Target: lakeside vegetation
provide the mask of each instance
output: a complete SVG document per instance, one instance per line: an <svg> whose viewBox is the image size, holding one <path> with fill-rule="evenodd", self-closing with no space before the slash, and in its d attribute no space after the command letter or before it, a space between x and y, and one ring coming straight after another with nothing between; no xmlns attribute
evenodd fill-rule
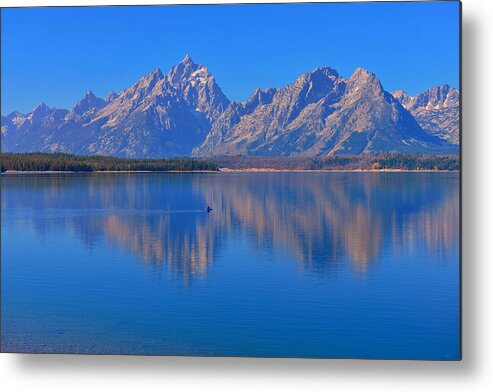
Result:
<svg viewBox="0 0 493 392"><path fill-rule="evenodd" d="M0 164L1 172L10 171L63 171L84 172L107 171L216 171L220 168L234 170L263 169L276 170L417 170L457 171L460 167L459 155L440 155L408 154L392 152L357 156L305 157L265 157L247 156L217 157L206 160L190 158L144 159L122 158L103 156L89 156L60 153L0 153Z"/></svg>
<svg viewBox="0 0 493 392"><path fill-rule="evenodd" d="M415 171L426 170L455 171L460 170L460 159L458 155L441 155L409 154L394 152L387 152L385 153L380 153L357 156L352 156L346 155L326 157L265 157L245 156L223 157L211 158L211 162L215 163L220 168L225 168L235 170L258 169L285 170L417 170Z"/></svg>
<svg viewBox="0 0 493 392"><path fill-rule="evenodd" d="M89 156L60 153L0 153L0 166L1 172L10 171L65 171L84 172L107 171L218 171L217 165L211 162L203 160L190 158L145 159L122 158L103 156Z"/></svg>

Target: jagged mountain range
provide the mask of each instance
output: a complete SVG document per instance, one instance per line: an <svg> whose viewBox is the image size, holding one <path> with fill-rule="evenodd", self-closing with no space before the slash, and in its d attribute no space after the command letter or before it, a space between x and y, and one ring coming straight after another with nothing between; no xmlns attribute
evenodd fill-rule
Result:
<svg viewBox="0 0 493 392"><path fill-rule="evenodd" d="M401 90L393 92L393 95L407 110L411 112L421 127L427 132L432 135L437 136L454 144L459 144L459 107L460 103L459 96L459 91L447 84L435 87L415 96L411 96Z"/></svg>
<svg viewBox="0 0 493 392"><path fill-rule="evenodd" d="M26 115L15 112L1 118L2 152L24 152L35 151L109 155L131 157L209 156L226 155L301 156L326 156L338 154L363 154L384 151L435 153L457 153L459 137L459 100L458 91L447 85L436 87L412 97L402 91L391 93L385 91L377 76L359 67L347 81L332 68L322 67L302 75L291 84L283 88L256 89L245 103L230 102L206 66L196 64L189 55L166 74L157 69L141 78L131 86L118 94L111 92L104 98L99 98L89 91L71 110L50 108L42 103Z"/></svg>

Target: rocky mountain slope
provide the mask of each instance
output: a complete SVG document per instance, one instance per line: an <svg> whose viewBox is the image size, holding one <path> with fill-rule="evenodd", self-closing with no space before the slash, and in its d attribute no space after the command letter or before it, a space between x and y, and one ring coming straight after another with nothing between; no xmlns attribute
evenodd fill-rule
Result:
<svg viewBox="0 0 493 392"><path fill-rule="evenodd" d="M392 93L395 98L408 110L410 111L423 129L430 134L448 141L453 144L458 145L459 141L459 91L448 85L442 85L428 90L415 96L411 96L400 90Z"/></svg>
<svg viewBox="0 0 493 392"><path fill-rule="evenodd" d="M165 75L158 69L144 76L127 89L117 94L111 91L103 100L89 91L71 110L49 108L43 103L26 115L15 112L2 117L2 151L17 152L33 151L107 155L130 157L162 157L186 155L205 156L219 155L322 156L338 154L360 154L393 150L405 152L443 153L458 152L453 131L453 112L458 116L458 99L452 89L436 88L413 98L402 92L391 94L385 91L377 77L363 69L357 69L349 79L345 81L334 69L323 67L302 75L293 83L281 89L255 90L249 99L244 103L230 102L224 94L207 68L195 63L188 55Z"/></svg>
<svg viewBox="0 0 493 392"><path fill-rule="evenodd" d="M323 67L302 75L292 84L282 89L261 91L257 89L245 104L232 104L213 125L211 131L202 145L194 149L194 154L202 156L219 155L238 155L323 156L337 154L361 154L382 151L396 150L404 152L438 151L451 150L449 144L424 132L409 112L390 94L385 92L378 78L364 69L357 69L349 80L342 79L334 69Z"/></svg>
<svg viewBox="0 0 493 392"><path fill-rule="evenodd" d="M211 122L230 104L206 67L195 64L188 55L181 63L171 69L166 76L158 69L143 77L130 87L119 94L109 93L105 99L98 98L90 91L69 111L52 110L42 103L29 115L14 114L2 118L2 151L24 152L29 151L64 152L132 157L160 157L190 155L192 149L203 142L211 127Z"/></svg>

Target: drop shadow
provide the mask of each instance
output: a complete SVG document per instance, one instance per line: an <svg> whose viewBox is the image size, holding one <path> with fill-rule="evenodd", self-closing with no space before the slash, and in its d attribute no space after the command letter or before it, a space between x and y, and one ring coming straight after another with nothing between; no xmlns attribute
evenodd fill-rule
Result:
<svg viewBox="0 0 493 392"><path fill-rule="evenodd" d="M18 358L19 371L29 374L37 373L57 375L59 372L122 375L130 373L136 374L181 375L186 376L192 372L197 376L202 375L206 376L226 374L240 377L285 376L293 377L310 375L316 377L347 376L357 374L363 376L379 378L383 376L387 379L397 379L404 376L414 375L427 376L431 378L447 376L451 378L458 378L470 372L471 367L464 362L424 361L386 361L364 360L277 359L263 358L222 358L190 357L118 356L36 354L15 354Z"/></svg>
<svg viewBox="0 0 493 392"><path fill-rule="evenodd" d="M481 257L478 253L480 236L478 232L479 228L476 222L480 221L481 215L480 194L479 189L482 181L481 158L478 153L482 143L479 132L480 126L477 121L479 117L479 110L478 97L480 93L480 74L479 45L481 33L479 29L481 23L464 14L462 28L462 126L461 130L462 136L461 144L462 156L462 285L462 353L464 366L471 371L477 368L477 360L479 353L479 310L478 305L480 294L480 289L477 283L479 274L478 263Z"/></svg>

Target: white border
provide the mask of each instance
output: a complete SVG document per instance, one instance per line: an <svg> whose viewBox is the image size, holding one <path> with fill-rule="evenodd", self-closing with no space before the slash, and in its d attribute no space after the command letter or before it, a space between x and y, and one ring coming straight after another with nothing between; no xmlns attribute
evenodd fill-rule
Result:
<svg viewBox="0 0 493 392"><path fill-rule="evenodd" d="M493 126L492 122L493 66L491 44L493 40L493 2L489 0L463 0L463 301L463 362L435 362L336 360L270 359L155 357L81 356L0 354L0 383L4 391L117 391L240 391L314 391L319 390L380 392L465 391L487 391L493 384L493 303L493 259L491 249L493 230L493 187L492 174ZM0 0L0 6L23 6L120 4L211 3L211 1L148 1L46 0L42 1L12 0ZM412 36L403 38L403 44L412 45ZM446 37L429 37L439 42ZM216 4L228 2L216 0Z"/></svg>

